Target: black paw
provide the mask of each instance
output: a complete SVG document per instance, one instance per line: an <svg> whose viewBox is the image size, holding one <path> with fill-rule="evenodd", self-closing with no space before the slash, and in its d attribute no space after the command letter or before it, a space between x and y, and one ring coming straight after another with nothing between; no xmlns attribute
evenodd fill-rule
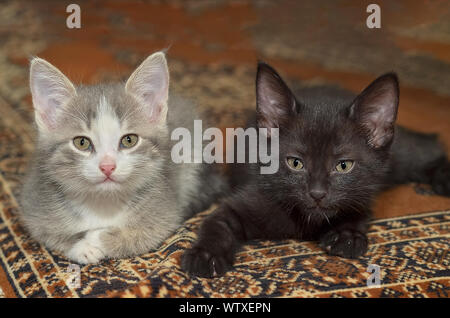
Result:
<svg viewBox="0 0 450 318"><path fill-rule="evenodd" d="M431 184L432 188L436 194L446 196L450 196L450 163L446 162L448 163L444 164L437 168L433 176L433 178Z"/></svg>
<svg viewBox="0 0 450 318"><path fill-rule="evenodd" d="M366 235L358 231L346 229L344 230L332 230L326 233L320 240L320 246L326 250L329 254L346 258L357 258L365 254L367 250L368 242Z"/></svg>
<svg viewBox="0 0 450 318"><path fill-rule="evenodd" d="M215 255L200 247L195 247L186 251L183 255L181 260L181 264L182 270L192 275L197 276L209 278L215 277L222 276L232 267L232 261L228 260L225 256Z"/></svg>

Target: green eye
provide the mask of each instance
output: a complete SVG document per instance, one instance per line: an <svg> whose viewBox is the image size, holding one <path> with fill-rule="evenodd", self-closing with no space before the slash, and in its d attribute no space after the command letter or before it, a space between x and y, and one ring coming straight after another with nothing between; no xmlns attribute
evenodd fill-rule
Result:
<svg viewBox="0 0 450 318"><path fill-rule="evenodd" d="M336 166L336 171L340 173L348 173L352 169L354 165L354 161L350 160L340 160Z"/></svg>
<svg viewBox="0 0 450 318"><path fill-rule="evenodd" d="M294 170L298 171L303 169L303 164L301 160L297 158L292 157L288 157L290 158L287 158L287 163L290 168Z"/></svg>
<svg viewBox="0 0 450 318"><path fill-rule="evenodd" d="M76 148L82 151L88 151L92 149L92 144L88 137L78 136L80 137L75 137L73 140L73 142Z"/></svg>
<svg viewBox="0 0 450 318"><path fill-rule="evenodd" d="M122 148L130 148L136 145L136 144L138 140L138 136L134 134L128 134L130 135L126 135L121 139L120 146Z"/></svg>

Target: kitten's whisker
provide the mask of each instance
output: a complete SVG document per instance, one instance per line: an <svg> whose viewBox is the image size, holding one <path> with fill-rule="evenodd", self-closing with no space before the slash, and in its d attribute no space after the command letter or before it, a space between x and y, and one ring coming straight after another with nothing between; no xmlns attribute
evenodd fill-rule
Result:
<svg viewBox="0 0 450 318"><path fill-rule="evenodd" d="M329 224L330 226L331 224L331 223L327 215L325 214L323 214L323 215Z"/></svg>

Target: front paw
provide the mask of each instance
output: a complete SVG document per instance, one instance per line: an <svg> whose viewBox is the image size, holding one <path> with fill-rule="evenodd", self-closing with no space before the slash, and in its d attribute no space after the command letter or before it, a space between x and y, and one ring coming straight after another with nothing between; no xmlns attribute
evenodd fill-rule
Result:
<svg viewBox="0 0 450 318"><path fill-rule="evenodd" d="M199 247L195 247L185 251L182 257L181 264L182 270L195 276L210 278L224 275L228 269L232 268L232 262L228 260L225 256L218 255L214 255L205 249Z"/></svg>
<svg viewBox="0 0 450 318"><path fill-rule="evenodd" d="M326 233L320 240L320 246L326 250L329 254L346 258L357 258L365 254L367 250L368 245L368 241L366 235L358 231L347 229L340 230L332 230Z"/></svg>
<svg viewBox="0 0 450 318"><path fill-rule="evenodd" d="M80 264L98 263L101 259L105 258L104 248L100 239L100 236L103 230L91 230L86 233L85 237L80 240L72 246L72 248L65 254L68 258Z"/></svg>

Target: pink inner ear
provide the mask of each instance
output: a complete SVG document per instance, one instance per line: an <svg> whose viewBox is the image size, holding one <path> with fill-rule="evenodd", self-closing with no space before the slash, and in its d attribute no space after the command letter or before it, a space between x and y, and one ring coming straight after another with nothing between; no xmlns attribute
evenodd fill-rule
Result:
<svg viewBox="0 0 450 318"><path fill-rule="evenodd" d="M56 113L55 115L54 111L49 111L46 109L42 110L38 110L38 115L41 119L42 121L48 128L49 129L53 130L53 129L57 128L56 117Z"/></svg>
<svg viewBox="0 0 450 318"><path fill-rule="evenodd" d="M159 109L158 105L154 105L155 101L155 95L150 92L146 92L141 94L144 103L146 106L146 112L150 122L153 122L157 120L158 112L159 114L158 109Z"/></svg>
<svg viewBox="0 0 450 318"><path fill-rule="evenodd" d="M150 105L153 103L154 98L154 94L147 92L145 93L143 93L142 96L143 100Z"/></svg>
<svg viewBox="0 0 450 318"><path fill-rule="evenodd" d="M159 120L161 113L161 109L162 109L161 105L157 104L159 105L155 105L151 110L150 117L150 122L155 122Z"/></svg>
<svg viewBox="0 0 450 318"><path fill-rule="evenodd" d="M37 86L33 86L32 89L33 104L36 110L37 115L39 116L42 122L46 125L48 129L53 129L57 128L57 121L59 113L62 107L70 98L69 92L65 89L60 87L52 87L50 82L44 81Z"/></svg>
<svg viewBox="0 0 450 318"><path fill-rule="evenodd" d="M151 122L155 122L159 121L162 113L163 104L162 104L160 96L157 96L155 93L151 92L146 92L142 94L143 103L144 102L146 106L147 104L147 111L146 111L149 117L149 121Z"/></svg>

